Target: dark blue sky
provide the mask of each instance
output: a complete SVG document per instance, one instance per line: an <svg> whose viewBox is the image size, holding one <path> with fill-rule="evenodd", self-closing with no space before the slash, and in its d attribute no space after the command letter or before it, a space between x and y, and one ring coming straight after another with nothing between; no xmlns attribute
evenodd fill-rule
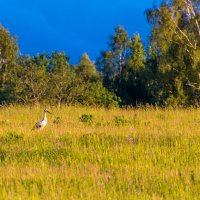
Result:
<svg viewBox="0 0 200 200"><path fill-rule="evenodd" d="M110 35L112 35L117 25L122 25L128 32L130 37L131 36L136 33L140 33L143 42L147 42L147 38L150 28L146 21L146 18L144 14L145 9L151 8L153 4L157 4L159 0L0 0L0 23L12 33L17 35L19 46L21 53L34 55L38 53L47 52L45 53L51 52L54 50L60 51L64 50L68 56L70 54L70 63L77 63L84 52L87 52L91 59L95 60L101 50L106 50Z"/></svg>

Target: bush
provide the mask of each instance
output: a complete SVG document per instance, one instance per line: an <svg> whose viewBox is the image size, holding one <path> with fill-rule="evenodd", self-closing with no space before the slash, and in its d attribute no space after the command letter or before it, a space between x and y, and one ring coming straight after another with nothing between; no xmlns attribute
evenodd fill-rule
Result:
<svg viewBox="0 0 200 200"><path fill-rule="evenodd" d="M116 126L123 126L127 124L128 122L125 118L124 116L115 116L114 121Z"/></svg>
<svg viewBox="0 0 200 200"><path fill-rule="evenodd" d="M80 121L84 123L91 124L93 121L93 115L89 114L84 114L80 117Z"/></svg>
<svg viewBox="0 0 200 200"><path fill-rule="evenodd" d="M112 107L118 107L121 100L117 96L110 92L103 86L102 82L98 82L94 83L94 82L92 83L87 83L87 86L85 91L83 95L81 100L83 105L96 106L100 106L109 108Z"/></svg>

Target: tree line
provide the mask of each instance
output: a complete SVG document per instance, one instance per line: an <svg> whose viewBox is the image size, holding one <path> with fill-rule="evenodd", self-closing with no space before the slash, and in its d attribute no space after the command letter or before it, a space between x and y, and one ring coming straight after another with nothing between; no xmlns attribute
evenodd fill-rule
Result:
<svg viewBox="0 0 200 200"><path fill-rule="evenodd" d="M26 104L47 103L59 105L63 104L72 105L76 104L94 106L103 106L108 107L122 105L120 106L129 105L134 106L147 104L165 106L169 105L174 106L186 106L193 105L198 106L200 102L200 2L195 0L173 0L164 2L158 7L154 7L145 11L147 20L151 26L151 32L148 44L144 47L139 34L135 34L130 38L126 30L121 26L116 27L114 34L110 37L107 50L101 52L95 63L91 61L88 55L84 53L80 61L77 65L70 64L68 56L63 52L53 52L49 54L44 53L33 56L25 55L19 55L19 51L16 38L12 36L3 26L0 26L0 103L17 103Z"/></svg>

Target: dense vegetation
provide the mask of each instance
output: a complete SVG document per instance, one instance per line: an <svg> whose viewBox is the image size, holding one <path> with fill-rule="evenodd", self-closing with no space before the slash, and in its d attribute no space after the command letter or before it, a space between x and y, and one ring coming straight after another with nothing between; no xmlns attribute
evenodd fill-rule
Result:
<svg viewBox="0 0 200 200"><path fill-rule="evenodd" d="M74 199L119 199L134 200L143 199L199 199L200 193L200 175L199 168L200 164L199 153L200 138L199 131L200 125L199 109L145 109L109 109L97 108L70 107L50 108L53 114L48 116L49 122L43 131L31 131L32 126L40 117L43 108L38 106L33 107L21 106L0 108L0 199Z"/></svg>
<svg viewBox="0 0 200 200"><path fill-rule="evenodd" d="M114 35L110 37L108 51L102 51L97 59L96 63L91 62L87 54L83 54L79 64L74 66L69 63L69 57L63 52L53 52L50 54L41 54L30 57L29 55L18 55L18 48L16 39L10 35L10 33L1 26L0 29L0 103L7 103L36 104L42 102L46 102L59 105L63 104L72 105L76 104L101 106L132 105L144 104L161 105L194 105L198 106L200 102L200 7L199 1L193 0L173 0L162 3L159 8L153 8L146 11L147 19L151 26L151 33L148 45L145 49L138 33L129 39L128 32L121 26L116 27Z"/></svg>

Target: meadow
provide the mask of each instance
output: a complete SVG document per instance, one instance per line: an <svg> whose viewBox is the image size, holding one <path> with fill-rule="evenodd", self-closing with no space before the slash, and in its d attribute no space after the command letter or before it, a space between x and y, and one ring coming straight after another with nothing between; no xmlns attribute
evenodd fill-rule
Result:
<svg viewBox="0 0 200 200"><path fill-rule="evenodd" d="M40 106L30 107L14 106L0 107L0 199L94 199L99 200L141 199L199 199L200 193L200 109L189 108L185 109L176 109L170 108L166 109L154 108L121 109L117 108L112 109L77 107L49 107L53 114L48 116L48 123L44 130L31 131L33 124L42 118L44 108Z"/></svg>

